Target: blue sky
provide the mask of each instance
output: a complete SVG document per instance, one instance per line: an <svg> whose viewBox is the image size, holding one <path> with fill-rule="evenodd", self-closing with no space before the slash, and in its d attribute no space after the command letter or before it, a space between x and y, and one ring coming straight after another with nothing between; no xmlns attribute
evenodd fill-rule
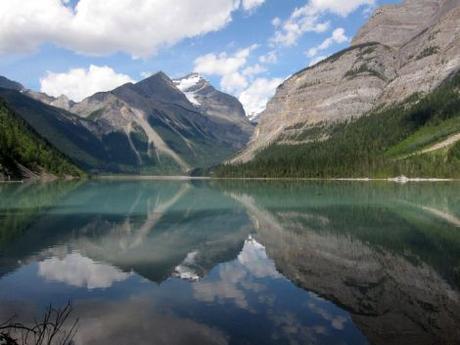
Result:
<svg viewBox="0 0 460 345"><path fill-rule="evenodd" d="M150 73L162 70L172 77L180 77L195 70L200 72L217 87L240 98L249 112L258 112L279 83L291 74L307 66L316 60L345 48L376 6L400 2L396 0L170 0L71 0L1 0L0 11L6 19L0 23L0 74L17 81L34 90L42 90L55 96L62 91L72 98L81 98L100 88L107 89L118 83L141 80ZM88 69L92 65L98 67L108 67L112 71L95 69L89 74ZM308 51L323 44L322 48L308 56ZM127 13L134 6L144 6ZM81 73L70 73L79 68ZM263 58L271 56L271 62Z"/></svg>

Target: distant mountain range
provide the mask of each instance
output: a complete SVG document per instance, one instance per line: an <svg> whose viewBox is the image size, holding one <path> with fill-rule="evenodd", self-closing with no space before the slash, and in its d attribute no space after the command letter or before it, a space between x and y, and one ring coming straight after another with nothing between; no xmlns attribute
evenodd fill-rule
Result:
<svg viewBox="0 0 460 345"><path fill-rule="evenodd" d="M89 97L78 103L72 101L63 96L57 98L26 89L19 84L2 77L0 81L0 96L11 110L46 141L59 150L79 167L91 173L142 174L191 174L197 169L213 166L231 157L234 153L243 148L251 136L254 126L247 118L240 102L234 97L223 93L217 90L199 75L194 74L173 81L165 74L161 72L135 84L129 83L121 86L109 92L101 92Z"/></svg>

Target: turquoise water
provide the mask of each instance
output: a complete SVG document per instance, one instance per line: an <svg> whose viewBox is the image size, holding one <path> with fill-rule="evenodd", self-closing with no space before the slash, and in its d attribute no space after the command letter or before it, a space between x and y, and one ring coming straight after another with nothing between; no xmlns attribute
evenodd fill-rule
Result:
<svg viewBox="0 0 460 345"><path fill-rule="evenodd" d="M446 344L460 344L460 185L455 183L397 184L387 183L327 182L195 181L190 182L146 181L89 181L42 184L0 185L0 323L14 315L23 323L31 323L51 304L57 308L72 302L72 318L79 318L75 344Z"/></svg>

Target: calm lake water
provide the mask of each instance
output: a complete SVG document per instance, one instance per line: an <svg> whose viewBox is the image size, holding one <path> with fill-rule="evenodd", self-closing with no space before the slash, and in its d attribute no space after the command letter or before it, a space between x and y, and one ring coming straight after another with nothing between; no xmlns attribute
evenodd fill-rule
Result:
<svg viewBox="0 0 460 345"><path fill-rule="evenodd" d="M90 181L43 184L0 185L0 323L14 315L26 323L41 315L49 304L59 308L71 300L74 309L72 316L79 319L75 343L79 344L329 344L460 344L460 183L425 183L400 185L391 183L216 181L169 182L165 181Z"/></svg>

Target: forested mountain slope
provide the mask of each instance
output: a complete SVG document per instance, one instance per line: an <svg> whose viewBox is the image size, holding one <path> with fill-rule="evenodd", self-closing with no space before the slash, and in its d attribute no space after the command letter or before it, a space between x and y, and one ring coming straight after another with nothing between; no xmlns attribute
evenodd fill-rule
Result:
<svg viewBox="0 0 460 345"><path fill-rule="evenodd" d="M320 123L345 122L352 118L356 118L375 110L380 107L402 102L415 93L429 93L460 68L460 0L405 0L402 4L385 6L377 10L369 21L360 31L350 47L310 67L296 73L280 85L275 95L259 118L259 123L247 148L235 158L233 162L246 162L252 159L257 152L275 142L294 145L308 142L310 138L302 136L305 130L312 129Z"/></svg>
<svg viewBox="0 0 460 345"><path fill-rule="evenodd" d="M0 97L0 180L13 180L27 178L50 177L79 177L83 176L83 172L74 165L64 156L43 139L23 120L7 107L4 101Z"/></svg>
<svg viewBox="0 0 460 345"><path fill-rule="evenodd" d="M248 146L230 161L235 166L219 169L219 173L225 175L303 176L340 177L384 175L398 173L419 174L437 176L451 176L455 170L452 159L457 123L454 107L448 110L447 106L458 99L457 86L457 73L460 69L460 0L405 0L402 4L384 6L376 11L369 21L358 33L350 47L333 55L326 59L293 75L281 85L263 113ZM427 163L425 153L433 156L437 150L428 151L421 143L437 145L436 138L448 140L445 145L440 143L433 148L442 148L448 158L438 160L439 168L435 171L429 169L435 162ZM383 152L397 153L412 150L402 147L419 139L420 154L406 153L398 162L387 166L387 156L382 156ZM444 103L437 100L444 98L443 94L452 95ZM453 138L447 139L446 133L453 134ZM391 145L402 145L391 150ZM450 122L441 124L448 117ZM420 115L422 120L412 119Z"/></svg>
<svg viewBox="0 0 460 345"><path fill-rule="evenodd" d="M460 112L460 72L450 78L433 92L427 95L416 95L399 104L372 111L360 118L338 123L321 123L310 129L306 129L298 134L298 140L308 138L309 142L297 145L281 144L273 144L258 152L254 160L244 163L220 166L216 172L218 176L243 177L305 177L316 178L339 177L381 177L396 176L460 178Z"/></svg>

